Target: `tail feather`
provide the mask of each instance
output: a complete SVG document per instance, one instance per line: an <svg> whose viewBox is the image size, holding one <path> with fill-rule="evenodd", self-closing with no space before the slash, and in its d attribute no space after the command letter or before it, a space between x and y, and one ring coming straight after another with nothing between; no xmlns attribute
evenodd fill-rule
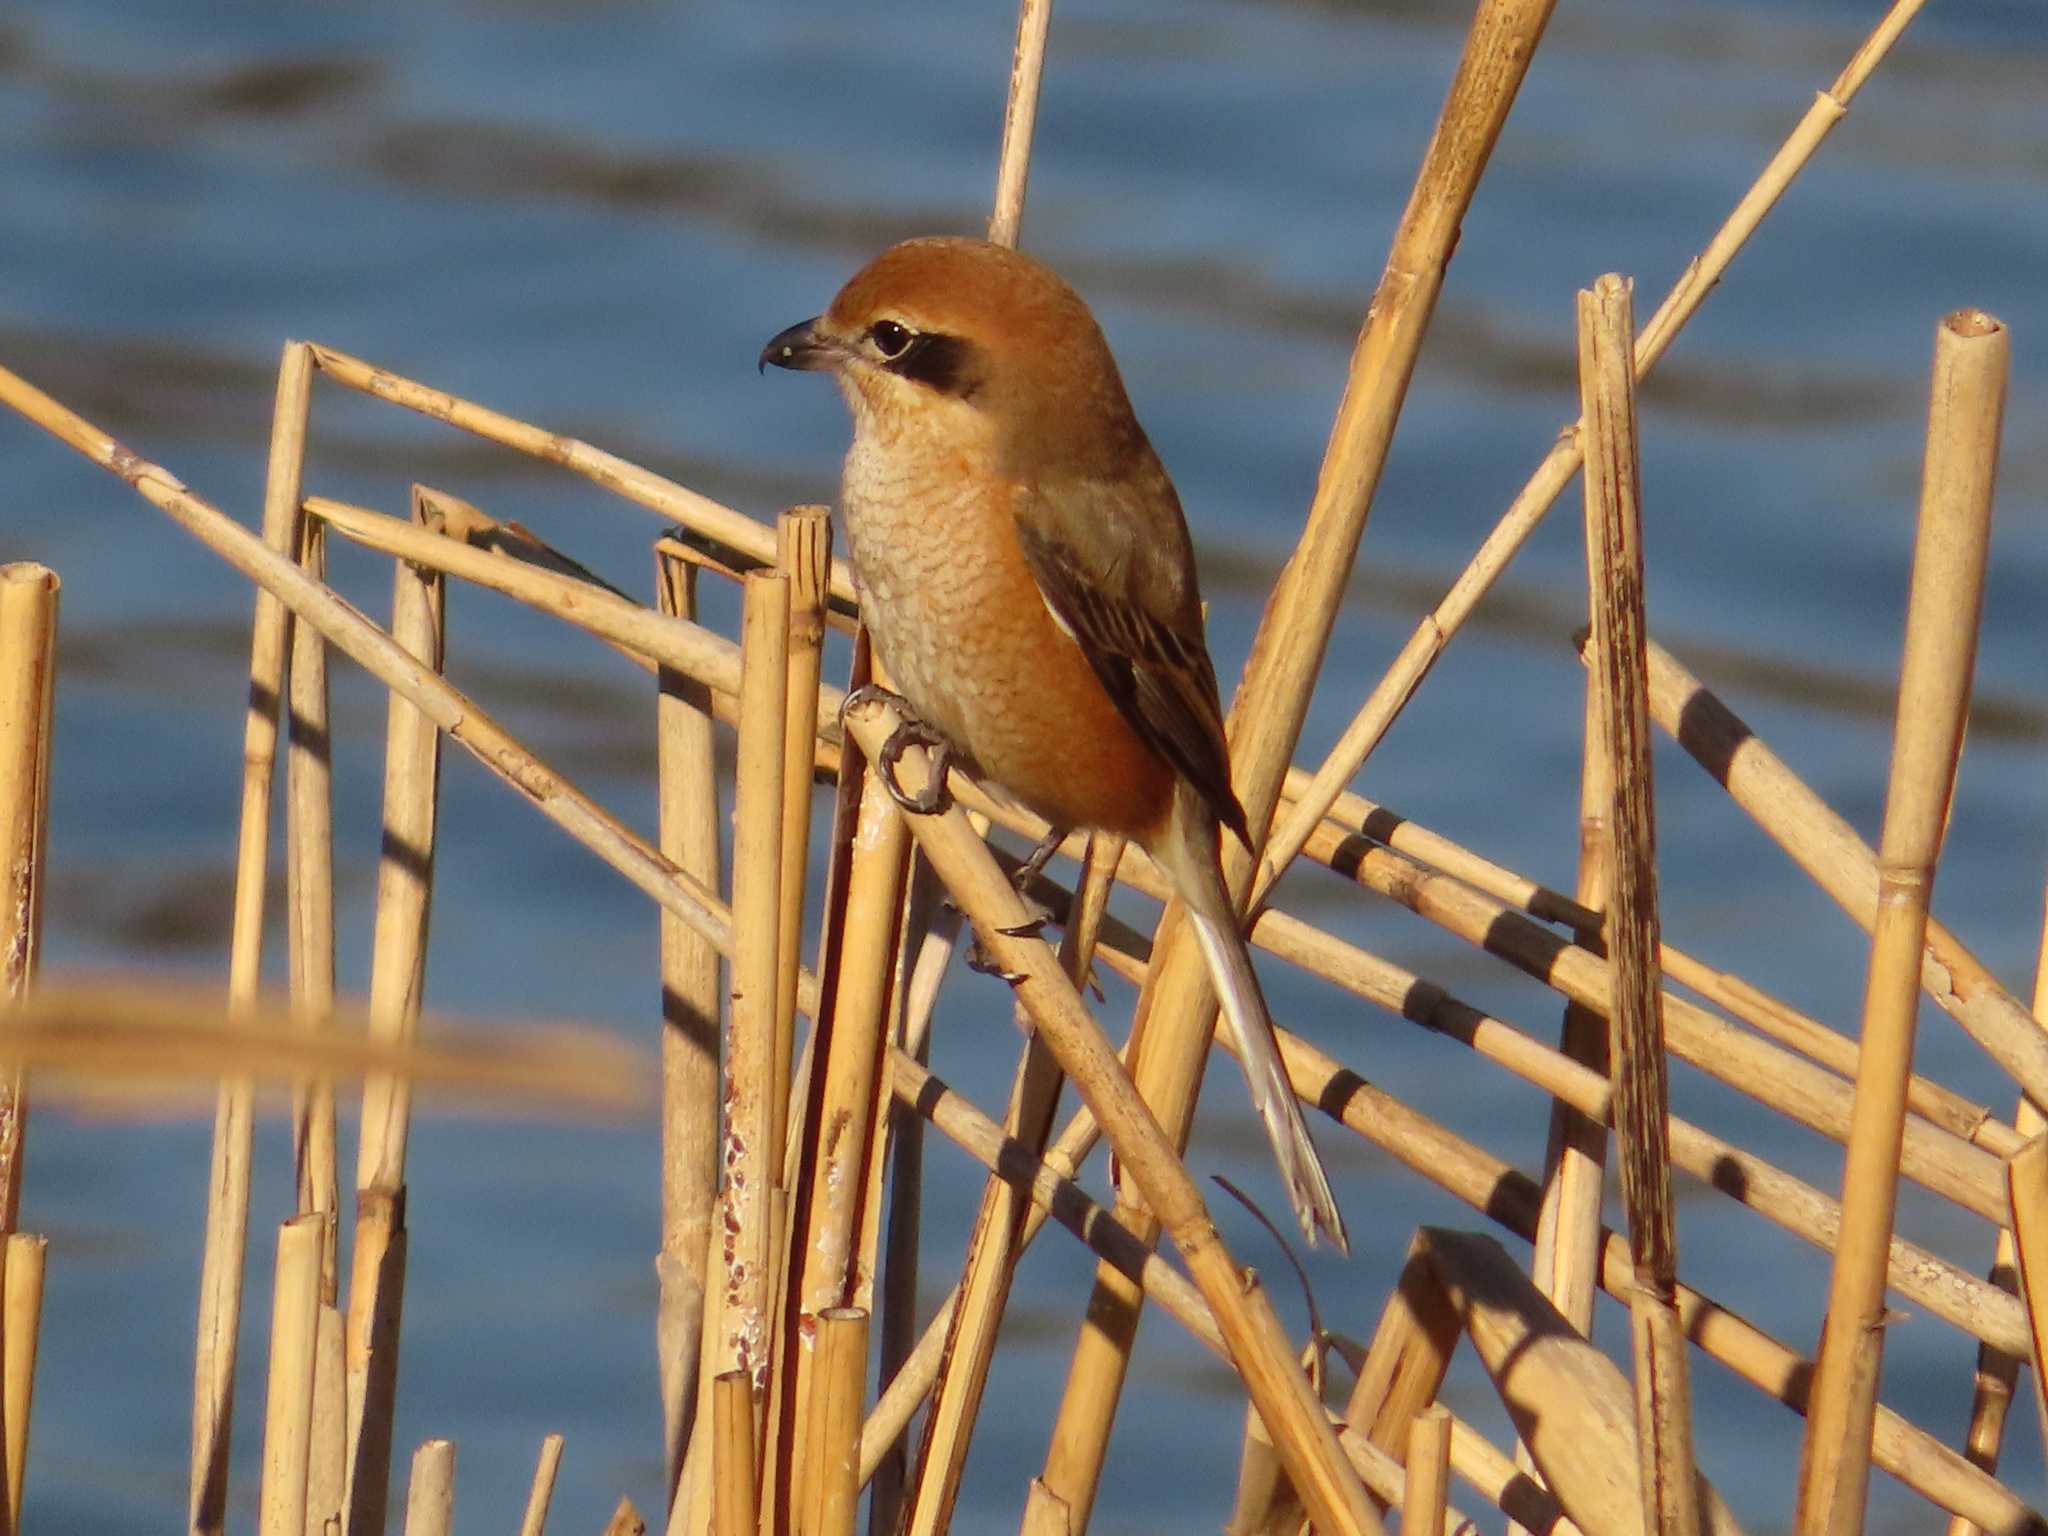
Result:
<svg viewBox="0 0 2048 1536"><path fill-rule="evenodd" d="M1280 1058L1273 1025L1251 963L1249 952L1211 856L1206 874L1177 880L1225 1016L1234 1034L1255 1107L1269 1137L1299 1223L1312 1244L1319 1228L1340 1252L1348 1254L1348 1238L1327 1177Z"/></svg>

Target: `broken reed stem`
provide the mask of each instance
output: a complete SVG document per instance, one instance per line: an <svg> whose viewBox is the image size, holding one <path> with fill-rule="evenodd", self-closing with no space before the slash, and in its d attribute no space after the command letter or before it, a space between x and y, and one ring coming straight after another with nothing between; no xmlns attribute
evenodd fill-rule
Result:
<svg viewBox="0 0 2048 1536"><path fill-rule="evenodd" d="M1449 642L1580 469L1582 459L1577 434L1568 426L1435 609L1424 617L1298 800L1268 840L1249 906L1260 905L1338 796L1379 742ZM1817 98L1700 253L1691 262L1642 331L1634 362L1636 378L1644 378L1718 283L1734 258L1848 109L1852 99L1926 1L1896 0L1828 89Z"/></svg>
<svg viewBox="0 0 2048 1536"><path fill-rule="evenodd" d="M808 1492L795 1528L799 1536L853 1536L859 1502L858 1452L866 1378L869 1313L858 1307L832 1307L818 1314L812 1391L809 1398L807 1449L803 1482Z"/></svg>
<svg viewBox="0 0 2048 1536"><path fill-rule="evenodd" d="M1026 198L1032 143L1053 0L1020 0L1017 33L1009 82L993 212L986 237L994 244L1016 246Z"/></svg>
<svg viewBox="0 0 2048 1536"><path fill-rule="evenodd" d="M252 1123L251 1083L245 1078L225 1078L217 1095L195 1353L189 1523L193 1536L219 1536L224 1524L248 1211ZM244 763L227 999L231 1010L251 1004L259 985L272 787L291 613L273 592L259 588L255 601L243 753ZM236 527L235 533L282 565L295 561L312 359L304 344L287 342L281 360L269 454L260 542ZM81 448L82 421L31 390L26 397L34 420ZM84 451L106 453L99 461L125 474L141 463L107 438ZM20 401L12 376L0 369L0 394Z"/></svg>
<svg viewBox="0 0 2048 1536"><path fill-rule="evenodd" d="M2009 356L2009 335L2000 323L1980 310L1947 315L1937 328L1925 464L1879 868L1878 898L1853 1121L1844 1166L1843 1215L1802 1463L1799 1524L1804 1536L1854 1536L1863 1529L1870 1437L1882 1357L1886 1250L1891 1237L1931 889L1954 783L1970 697Z"/></svg>
<svg viewBox="0 0 2048 1536"><path fill-rule="evenodd" d="M715 1536L759 1536L756 1491L756 1421L751 1373L743 1369L719 1373L713 1380L711 1394L713 1489L711 1500L711 1530Z"/></svg>
<svg viewBox="0 0 2048 1536"><path fill-rule="evenodd" d="M1266 605L1230 715L1233 779L1257 845L1262 845L1291 762L1417 357L1464 217L1555 0L1482 0L1359 334L1301 536ZM1113 1271L1100 1268L1084 1316L1043 1476L1050 1492L1068 1507L1078 1527L1087 1525L1134 1339L1141 1301ZM1170 915L1160 926L1160 955L1139 998L1131 1075L1173 1147L1185 1144L1216 1018L1214 996L1192 934ZM1250 882L1252 854L1225 839L1224 877L1240 902ZM1296 1484L1314 1510L1317 1496Z"/></svg>
<svg viewBox="0 0 2048 1536"><path fill-rule="evenodd" d="M1632 363L1634 347L1631 285L1617 274L1606 274L1577 296L1577 317L1588 558L1596 684L1610 756L1612 889L1606 932L1613 985L1611 1008L1615 1127L1631 1251L1639 1286L1631 1298L1639 1490L1644 1531L1661 1536L1697 1536L1701 1526L1684 1353L1672 1303L1677 1264L1659 952L1653 784L1647 702L1641 495Z"/></svg>
<svg viewBox="0 0 2048 1536"><path fill-rule="evenodd" d="M1046 945L1004 932L1029 922L1030 914L957 806L945 815L911 817L913 834L999 967L1018 973L1017 996L1104 1129L1149 1209L1173 1237L1197 1283L1215 1312L1233 1358L1312 1516L1326 1531L1379 1533L1379 1526L1260 1286L1232 1260L1211 1223L1199 1191ZM892 708L869 704L847 716L848 728L872 759L900 720ZM913 795L930 779L925 753L912 748L898 759L898 778Z"/></svg>
<svg viewBox="0 0 2048 1536"><path fill-rule="evenodd" d="M0 1412L4 1412L4 1448L9 1532L22 1532L23 1501L48 1246L47 1237L16 1232L7 1234L0 1263L4 1265L4 1287L0 1287Z"/></svg>
<svg viewBox="0 0 2048 1536"><path fill-rule="evenodd" d="M452 1525L456 1447L446 1439L430 1439L421 1444L413 1459L408 1490L404 1536L449 1536Z"/></svg>
<svg viewBox="0 0 2048 1536"><path fill-rule="evenodd" d="M316 1032L329 1026L335 998L331 717L325 641L310 626L294 624L291 641L287 763L287 891L290 991L302 1028ZM322 1272L322 1301L331 1306L337 1301L338 1171L333 1081L315 1078L295 1089L292 1126L298 1212L327 1214ZM326 532L316 518L300 518L298 564L313 580L326 580Z"/></svg>
<svg viewBox="0 0 2048 1536"><path fill-rule="evenodd" d="M751 575L744 586L742 708L735 799L733 918L734 951L726 1048L724 1178L718 1247L712 1270L722 1281L716 1300L720 1330L714 1370L747 1369L758 1397L767 1384L776 1235L770 1228L770 1192L780 1185L781 1153L772 1140L777 1098L787 1097L788 1083L775 1081L773 1046L779 916L781 786L787 669L789 582L781 573Z"/></svg>
<svg viewBox="0 0 2048 1536"><path fill-rule="evenodd" d="M1445 1536L1451 1445L1451 1416L1441 1404L1431 1404L1412 1419L1407 1444L1403 1491L1401 1529L1403 1536Z"/></svg>
<svg viewBox="0 0 2048 1536"><path fill-rule="evenodd" d="M47 832L51 731L56 665L56 637L61 583L56 573L42 565L24 562L0 565L0 1009L23 1000L33 984L40 957ZM27 1106L24 1076L18 1068L0 1077L0 1235L18 1229Z"/></svg>
<svg viewBox="0 0 2048 1536"><path fill-rule="evenodd" d="M775 1042L775 1081L787 1082L791 1076L798 979L801 973L804 899L809 863L812 801L812 771L819 720L819 690L829 584L832 535L828 508L816 504L785 510L777 522L777 562L789 581L789 626L782 794L780 905ZM779 1149L788 1146L788 1095L780 1097L772 1145Z"/></svg>
<svg viewBox="0 0 2048 1536"><path fill-rule="evenodd" d="M574 438L552 432L384 370L332 348L314 342L310 351L321 372L336 382L577 473L626 500L714 538L767 566L774 565L774 534L761 523L637 465ZM831 591L835 597L851 601L855 595L850 571L843 560L833 562Z"/></svg>
<svg viewBox="0 0 2048 1536"><path fill-rule="evenodd" d="M277 1244L259 1515L261 1536L300 1536L305 1527L314 1399L317 1336L328 1215L306 1212L281 1224Z"/></svg>
<svg viewBox="0 0 2048 1536"><path fill-rule="evenodd" d="M535 1473L521 1522L520 1536L544 1536L546 1519L557 1478L565 1443L562 1434L550 1433L544 1437L538 1455Z"/></svg>
<svg viewBox="0 0 2048 1536"><path fill-rule="evenodd" d="M706 1299L715 1282L710 1238L718 1191L721 985L719 952L703 936L669 912L660 913L661 972L662 1182L661 1242L656 1261L659 1291L656 1335L664 1415L665 1485L672 1507L699 1397L698 1372ZM666 665L659 670L657 712L659 852L708 889L720 889L720 828L714 734L707 686ZM656 553L657 603L665 616L694 621L697 567L659 548Z"/></svg>
<svg viewBox="0 0 2048 1536"><path fill-rule="evenodd" d="M2039 1354L2017 1355L1980 1343L1965 1450L1968 1460L1991 1475L1996 1473L2020 1369ZM1992 1282L2015 1292L2019 1287L2019 1256L2011 1219L1998 1232L1990 1276ZM2036 1019L2048 1019L2048 901L2044 901L2041 939L2037 949L2033 1009ZM2015 1130L2033 1140L2048 1128L2048 1119L2023 1094L2016 1105ZM1982 1528L1959 1516L1951 1519L1946 1536L1980 1536ZM2042 1390L2037 1372L2036 1391Z"/></svg>

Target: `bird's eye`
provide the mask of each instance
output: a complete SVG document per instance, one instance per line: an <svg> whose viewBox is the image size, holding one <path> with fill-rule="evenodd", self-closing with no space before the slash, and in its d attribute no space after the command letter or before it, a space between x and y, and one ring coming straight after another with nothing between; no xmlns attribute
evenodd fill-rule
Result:
<svg viewBox="0 0 2048 1536"><path fill-rule="evenodd" d="M902 356L914 338L910 330L897 322L887 319L875 322L870 328L868 335L881 355L887 359L894 359Z"/></svg>

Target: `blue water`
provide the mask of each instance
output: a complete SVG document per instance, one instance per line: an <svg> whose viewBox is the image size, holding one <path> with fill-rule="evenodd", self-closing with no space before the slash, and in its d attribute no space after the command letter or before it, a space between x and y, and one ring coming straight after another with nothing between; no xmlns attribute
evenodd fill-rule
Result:
<svg viewBox="0 0 2048 1536"><path fill-rule="evenodd" d="M979 228L991 188L1013 19L1008 8L573 4L287 8L18 0L0 19L0 358L252 521L279 344L310 337L634 457L757 514L831 493L845 425L827 388L751 368L763 338L818 308L858 261L902 234ZM1932 328L1947 309L1980 304L2012 325L2015 356L1979 690L1936 907L2022 996L2030 984L2048 856L2048 671L2036 598L2048 569L2048 36L2030 4L1930 6L1666 362L1641 404L1652 626L1869 837L1881 812ZM1462 39L1463 6L1107 1L1057 14L1024 237L1092 298L1206 553L1213 649L1230 686L1273 571L1298 532L1356 327ZM1872 2L1566 4L1560 8L1472 211L1381 487L1303 749L1317 757L1573 413L1572 292L1604 270L1634 274L1643 317L1878 16ZM568 1435L554 1528L596 1530L622 1491L652 1508L660 1471L651 1345L654 1129L506 1124L428 1114L416 1131L400 1444L454 1437L462 1530L514 1522L540 1435ZM224 974L249 593L238 578L110 480L12 418L0 419L0 557L45 559L65 576L48 962ZM26 1220L54 1238L27 1517L46 1529L157 1531L182 1507L206 1116L183 1102L149 1118L41 1112L31 1134ZM1365 791L1515 868L1569 887L1575 848L1583 565L1571 492L1363 773ZM575 1014L653 1041L654 919L641 899L453 753L447 761L430 1001L455 1011ZM1704 957L1853 1029L1866 945L1686 758L1657 757L1665 931ZM308 488L398 509L413 478L452 488L645 592L651 520L578 482L322 385ZM452 598L453 676L637 826L652 825L647 686L602 650L465 589ZM1095 1523L1105 1534L1214 1528L1227 1513L1242 1411L1225 1373L1156 1318L1148 1323ZM1500 1072L1269 963L1277 1010L1379 1081L1521 1166L1540 1160L1545 1107ZM1041 1456L1087 1265L1058 1237L1028 1258L962 1503L963 1530L1013 1523ZM1697 1197L1680 1214L1687 1275L1798 1349L1815 1342L1825 1259L1723 1201ZM1413 1226L1479 1218L1335 1132L1324 1134L1362 1253L1311 1266L1324 1316L1367 1335ZM1704 1363L1695 1374L1701 1460L1753 1531L1789 1519L1799 1422ZM1556 1000L1405 915L1309 875L1290 888L1303 911L1548 1036ZM344 981L365 982L382 697L345 674L336 693ZM1951 1440L1964 1422L1973 1350L1942 1323L1916 1316L1890 1330L1885 1399ZM958 977L936 1064L986 1104L998 1100L1017 1045L992 985ZM1832 1189L1840 1154L1678 1067L1677 1107ZM1274 1196L1235 1074L1216 1074L1194 1159ZM941 1144L931 1150L928 1293L948 1281L980 1181ZM289 1201L282 1122L262 1126L249 1317L267 1316L268 1229ZM1921 1064L2003 1112L2011 1091L1947 1019L1928 1015ZM1989 1255L1982 1224L1907 1200L1906 1228L1972 1268ZM253 1523L261 1330L247 1343L236 1522ZM2009 1475L2041 1501L2040 1440L2024 1402L2009 1434ZM1880 1475L1872 1528L1928 1528L1929 1512ZM375 613L389 602L377 563L337 554L337 581ZM1236 1252L1283 1272L1247 1217L1219 1209ZM1497 1434L1503 1419L1468 1366L1452 1398Z"/></svg>

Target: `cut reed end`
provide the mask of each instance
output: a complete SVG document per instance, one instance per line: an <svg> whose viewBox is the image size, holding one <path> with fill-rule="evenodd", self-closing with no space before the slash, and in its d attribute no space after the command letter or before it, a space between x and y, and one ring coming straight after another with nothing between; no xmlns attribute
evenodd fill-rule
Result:
<svg viewBox="0 0 2048 1536"><path fill-rule="evenodd" d="M1979 339L1996 335L2006 330L2002 322L1982 309L1971 307L1955 311L1944 317L1941 323L1944 330L1960 339Z"/></svg>
<svg viewBox="0 0 2048 1536"><path fill-rule="evenodd" d="M0 584L28 586L37 586L52 592L60 590L61 580L54 570L37 562L23 561L0 565Z"/></svg>

